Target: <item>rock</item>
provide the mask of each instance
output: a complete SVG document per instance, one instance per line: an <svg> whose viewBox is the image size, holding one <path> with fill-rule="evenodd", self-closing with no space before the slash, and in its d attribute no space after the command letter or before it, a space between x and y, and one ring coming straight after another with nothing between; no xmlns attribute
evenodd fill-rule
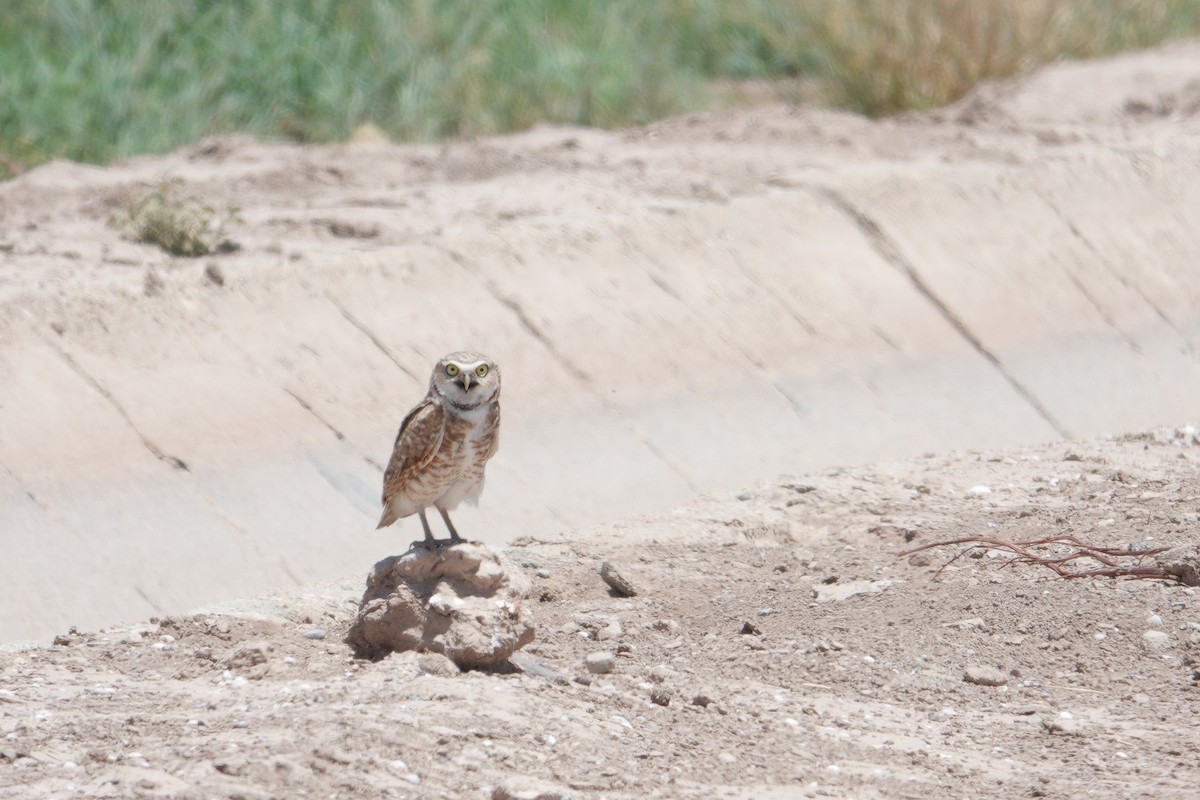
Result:
<svg viewBox="0 0 1200 800"><path fill-rule="evenodd" d="M585 659L585 665L588 671L593 674L605 674L611 672L615 668L616 658L615 654L608 652L595 652L588 655Z"/></svg>
<svg viewBox="0 0 1200 800"><path fill-rule="evenodd" d="M1169 647L1171 643L1170 635L1160 630L1146 630L1143 635L1143 645L1150 649L1163 649Z"/></svg>
<svg viewBox="0 0 1200 800"><path fill-rule="evenodd" d="M629 581L609 562L606 561L602 563L599 574L602 579L612 590L616 595L624 597L632 597L636 595L637 591Z"/></svg>
<svg viewBox="0 0 1200 800"><path fill-rule="evenodd" d="M273 649L273 645L268 642L252 642L237 647L221 661L223 667L230 670L245 670L268 661L269 654Z"/></svg>
<svg viewBox="0 0 1200 800"><path fill-rule="evenodd" d="M971 666L966 669L964 675L964 681L973 684L993 687L1005 685L1008 681L1008 675L1000 670L992 667L980 666Z"/></svg>
<svg viewBox="0 0 1200 800"><path fill-rule="evenodd" d="M882 593L893 585L893 580L882 580L876 581L859 580L842 583L834 583L815 587L813 591L814 597L818 603L826 603L846 600L857 595Z"/></svg>
<svg viewBox="0 0 1200 800"><path fill-rule="evenodd" d="M1156 563L1169 575L1186 586L1200 586L1200 545L1190 544L1173 548L1155 556Z"/></svg>
<svg viewBox="0 0 1200 800"><path fill-rule="evenodd" d="M599 628L595 632L595 638L600 641L619 639L624 633L623 627L614 619L607 624Z"/></svg>
<svg viewBox="0 0 1200 800"><path fill-rule="evenodd" d="M504 779L503 783L495 787L491 795L491 800L562 800L571 796L571 792L562 787L542 781L523 776L512 776Z"/></svg>
<svg viewBox="0 0 1200 800"><path fill-rule="evenodd" d="M966 630L986 627L986 622L983 618L975 617L950 622L942 623L942 627L957 628Z"/></svg>
<svg viewBox="0 0 1200 800"><path fill-rule="evenodd" d="M543 678L557 684L564 685L569 684L568 678L543 665L531 657L523 653L514 653L511 659L512 664L526 674Z"/></svg>
<svg viewBox="0 0 1200 800"><path fill-rule="evenodd" d="M441 677L451 677L460 674L461 670L453 660L441 653L429 652L420 654L415 661L421 673Z"/></svg>
<svg viewBox="0 0 1200 800"><path fill-rule="evenodd" d="M322 640L326 638L326 632L324 629L317 628L306 631L304 634L304 638L314 640Z"/></svg>
<svg viewBox="0 0 1200 800"><path fill-rule="evenodd" d="M653 703L664 707L669 706L672 698L672 692L667 688L663 686L653 686L650 691L650 698Z"/></svg>
<svg viewBox="0 0 1200 800"><path fill-rule="evenodd" d="M1084 732L1083 727L1079 721L1065 715L1060 715L1052 717L1047 717L1042 719L1042 726L1045 731L1052 734L1066 735L1071 736L1082 736Z"/></svg>
<svg viewBox="0 0 1200 800"><path fill-rule="evenodd" d="M439 549L415 548L402 555L390 557L377 563L367 579L366 589L346 640L358 656L376 660L392 652L411 650L443 654L464 670L498 664L534 639L534 626L524 617L522 605L531 588L527 578L520 571L509 568L500 554L483 544L467 543Z"/></svg>
<svg viewBox="0 0 1200 800"><path fill-rule="evenodd" d="M706 708L714 702L709 695L703 692L701 692L694 695L691 701L692 705L700 706Z"/></svg>

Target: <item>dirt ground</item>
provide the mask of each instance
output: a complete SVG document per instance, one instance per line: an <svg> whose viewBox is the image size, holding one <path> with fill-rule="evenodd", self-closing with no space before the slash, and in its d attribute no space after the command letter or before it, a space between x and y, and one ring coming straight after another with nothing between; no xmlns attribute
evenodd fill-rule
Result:
<svg viewBox="0 0 1200 800"><path fill-rule="evenodd" d="M506 557L534 580L531 610L538 634L517 671L459 673L441 656L394 655L374 663L354 660L342 642L362 585L352 581L135 626L61 636L54 646L0 654L0 797L536 797L1058 797L1193 798L1200 783L1200 730L1192 721L1200 687L1200 603L1193 588L1151 580L1059 579L1039 565L1013 565L986 548L940 569L960 547L898 557L906 547L968 535L1026 539L1065 534L1119 549L1195 542L1200 454L1194 429L1027 449L934 456L909 462L830 470L697 501L677 512L510 546ZM611 595L597 573L604 560L613 563L639 593L630 599ZM583 660L596 651L616 656L612 673L590 674Z"/></svg>

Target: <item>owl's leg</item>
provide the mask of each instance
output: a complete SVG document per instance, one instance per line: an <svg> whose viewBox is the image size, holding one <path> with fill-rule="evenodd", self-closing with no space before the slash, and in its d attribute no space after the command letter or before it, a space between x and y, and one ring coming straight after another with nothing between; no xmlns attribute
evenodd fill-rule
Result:
<svg viewBox="0 0 1200 800"><path fill-rule="evenodd" d="M455 543L462 542L463 540L458 533L452 523L446 510L439 508L439 511L444 521L451 536L451 541Z"/></svg>
<svg viewBox="0 0 1200 800"><path fill-rule="evenodd" d="M429 548L436 547L436 543L427 520L424 509L419 509L418 513L424 532L424 541L422 545Z"/></svg>

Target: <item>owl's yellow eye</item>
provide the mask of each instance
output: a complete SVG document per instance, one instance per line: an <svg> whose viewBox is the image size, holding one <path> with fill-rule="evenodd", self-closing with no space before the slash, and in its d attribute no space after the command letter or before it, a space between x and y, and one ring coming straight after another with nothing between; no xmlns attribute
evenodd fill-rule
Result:
<svg viewBox="0 0 1200 800"><path fill-rule="evenodd" d="M446 374L450 377L455 377L460 374L460 369L457 365L453 364L448 364L445 369Z"/></svg>
<svg viewBox="0 0 1200 800"><path fill-rule="evenodd" d="M487 375L489 370L487 365L480 365L475 368L475 373L479 378L483 378Z"/></svg>

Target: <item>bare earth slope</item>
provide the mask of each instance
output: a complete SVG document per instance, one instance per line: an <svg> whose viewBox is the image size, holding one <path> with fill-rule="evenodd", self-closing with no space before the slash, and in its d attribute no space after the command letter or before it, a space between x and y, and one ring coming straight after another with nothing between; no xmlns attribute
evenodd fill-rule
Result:
<svg viewBox="0 0 1200 800"><path fill-rule="evenodd" d="M983 90L953 110L875 123L835 112L783 108L687 117L624 133L541 128L518 136L426 148L366 142L318 149L226 138L105 168L53 162L0 187L0 604L0 640L47 639L73 625L88 628L355 573L415 535L412 519L377 535L379 476L401 417L421 395L433 360L461 347L487 351L504 369L505 424L481 512L463 511L458 527L494 543L669 509L705 492L821 467L958 449L1027 444L1186 423L1200 394L1200 283L1194 279L1200 243L1200 123L1196 100L1200 42L1098 63L1057 65L1025 80ZM237 253L190 261L123 239L107 220L127 202L170 175L215 207L238 206Z"/></svg>
<svg viewBox="0 0 1200 800"><path fill-rule="evenodd" d="M1038 566L1009 566L986 550L937 570L957 549L897 558L904 547L972 534L1024 540L1065 533L1116 548L1196 542L1200 447L1192 430L1129 436L1113 441L960 454L789 477L739 493L705 497L678 512L512 545L506 555L533 579L538 641L525 651L542 673L458 673L441 657L392 656L377 662L355 661L342 642L362 584L352 581L94 633L64 635L54 646L0 654L0 797L403 797L486 798L541 787L541 797L906 798L1017 797L1192 798L1200 781L1200 729L1193 723L1200 677L1200 604L1195 589L1153 581L1061 580ZM613 561L639 592L633 599L610 596L597 573L603 560ZM612 673L588 675L583 659L598 650L617 656Z"/></svg>

